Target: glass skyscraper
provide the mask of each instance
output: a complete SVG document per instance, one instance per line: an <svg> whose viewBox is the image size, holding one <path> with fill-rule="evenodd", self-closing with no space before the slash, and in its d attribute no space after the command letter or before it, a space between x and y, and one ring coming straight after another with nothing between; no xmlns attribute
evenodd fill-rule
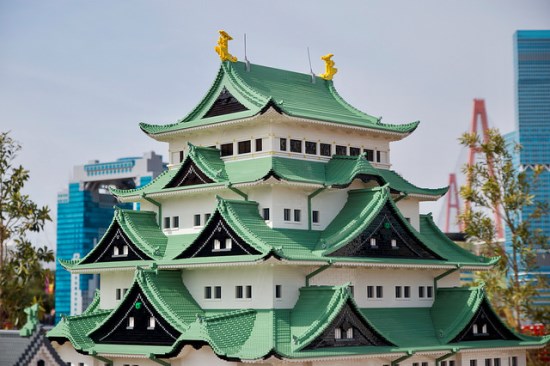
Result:
<svg viewBox="0 0 550 366"><path fill-rule="evenodd" d="M57 217L57 258L68 259L82 258L91 250L107 229L112 219L116 201L108 192L108 187L126 188L134 188L148 183L165 169L161 156L149 151L140 157L123 158L110 162L92 161L83 165L75 166L72 180L65 191L59 193L57 203L58 210ZM57 261L56 268L55 301L57 322L60 318L61 314L72 315L80 314L89 304L92 299L96 288L100 285L97 275L82 274L70 274ZM132 208L132 204L118 204L123 208Z"/></svg>
<svg viewBox="0 0 550 366"><path fill-rule="evenodd" d="M544 167L543 173L541 174L533 192L537 201L550 202L550 30L521 30L516 32L514 39L515 72L517 116L517 129L506 137L516 140L522 145L522 149L518 155L514 157L516 164L528 174L532 174L535 165L540 165ZM539 270L550 279L550 251L539 250L538 257ZM533 229L542 229L546 235L550 237L550 215L546 215L534 222ZM543 305L550 305L550 292L543 292L537 299L537 303ZM532 213L532 207L523 211L524 216Z"/></svg>

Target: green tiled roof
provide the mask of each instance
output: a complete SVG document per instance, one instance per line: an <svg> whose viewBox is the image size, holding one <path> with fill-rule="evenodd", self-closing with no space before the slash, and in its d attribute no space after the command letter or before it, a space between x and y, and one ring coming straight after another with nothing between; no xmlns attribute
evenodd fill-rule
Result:
<svg viewBox="0 0 550 366"><path fill-rule="evenodd" d="M141 261L127 261L92 263L81 263L100 252L105 250L106 238L110 230L119 225L122 230L137 247L151 258L155 259L159 259L163 257L167 246L168 240L158 225L155 213L150 211L136 211L132 210L116 209L111 223L104 236L94 248L83 258L79 260L59 260L60 264L67 269L81 269L105 267L122 267L133 266L146 263Z"/></svg>
<svg viewBox="0 0 550 366"><path fill-rule="evenodd" d="M123 189L110 188L110 192L117 197L121 197L148 194L153 192L157 192L164 189L179 172L184 167L186 162L190 160L196 164L199 169L216 183L227 182L228 179L224 163L221 159L219 150L214 148L201 147L188 143L188 153L185 160L177 168L166 170L158 176L152 181L146 185L138 188L125 190ZM176 187L174 188L169 188L166 190L177 190L182 188Z"/></svg>
<svg viewBox="0 0 550 366"><path fill-rule="evenodd" d="M454 262L463 264L470 263L476 263L483 265L493 265L498 261L499 257L492 258L488 258L476 255L462 248L447 237L436 225L431 214L426 215L420 215L420 227L419 238L425 243L429 243L432 250L445 258L453 258Z"/></svg>
<svg viewBox="0 0 550 366"><path fill-rule="evenodd" d="M271 255L290 261L305 261L334 263L345 262L403 265L417 265L421 264L490 267L496 262L497 258L490 259L477 256L461 248L449 239L438 229L429 216L422 214L420 232L416 231L400 214L391 198L388 186L366 189L348 191L348 199L345 206L324 231L274 228L269 227L260 215L257 202L240 200L231 200L218 197L218 204L214 213L219 212L221 216L240 238L255 249L260 254L246 255L197 257L174 259L190 247L201 233L168 236L167 243L163 252L164 256L155 258L155 262L162 268L173 266L246 262L260 261ZM338 257L329 255L349 243L364 231L376 217L385 205L392 205L401 223L431 251L443 259L390 258L366 257ZM148 266L152 265L152 261L144 262L135 261L125 262L82 264L63 261L63 266L72 269L85 270L144 265ZM205 225L202 230L207 230L209 225Z"/></svg>
<svg viewBox="0 0 550 366"><path fill-rule="evenodd" d="M176 123L165 125L154 125L143 123L139 125L145 132L152 135L202 126L233 120L247 118L261 113L269 106L273 106L278 110L287 115L300 118L330 122L356 127L367 128L404 134L411 133L417 127L419 122L414 122L402 125L382 124L381 119L369 115L351 106L339 96L332 81L327 81L317 76L312 84L311 75L252 64L248 72L245 63L239 62L222 62L218 74L211 88L195 109L180 121ZM232 94L248 110L205 118L206 114L224 88Z"/></svg>
<svg viewBox="0 0 550 366"><path fill-rule="evenodd" d="M392 191L401 192L408 195L412 194L436 197L444 195L449 187L432 189L418 187L409 182L392 170L374 168L363 155L351 157L334 155L328 163L306 160L278 157L264 157L251 159L222 161L219 155L219 150L211 148L193 147L187 159L194 161L200 169L216 183L172 188L165 188L172 178L177 175L184 163L178 168L169 170L160 175L148 185L137 189L126 190L110 189L114 195L120 197L137 196L143 194L181 190L225 184L235 184L259 181L272 174L285 181L316 184L324 186L346 186L359 176L369 176L383 184L389 184Z"/></svg>
<svg viewBox="0 0 550 366"><path fill-rule="evenodd" d="M336 286L315 286L301 288L298 301L293 309L281 309L203 310L193 299L181 281L180 271L151 271L137 270L134 286L139 286L147 298L159 313L183 334L170 346L96 344L87 335L102 325L115 310L100 310L94 305L81 315L64 318L55 328L48 333L48 337L59 340L68 339L76 349L86 353L95 352L99 353L148 355L152 353L160 357L177 353L180 347L190 342L203 342L209 344L217 355L232 359L255 360L274 353L287 358L327 357L412 351L446 350L453 347L470 348L541 346L550 341L550 337L528 337L516 334L519 340L495 340L470 342L448 343L451 339L468 325L484 298L483 291L478 288L439 288L436 292L435 301L432 308L371 308L359 309L350 294L348 285ZM302 350L305 346L317 338L339 313L348 302L373 329L395 346L363 346L327 348L312 350Z"/></svg>
<svg viewBox="0 0 550 366"><path fill-rule="evenodd" d="M352 240L368 227L371 222L379 213L382 208L390 198L389 191L386 187L378 187L380 188L348 191L348 198L345 205L336 217L332 221L322 233L317 249L327 254L335 251Z"/></svg>

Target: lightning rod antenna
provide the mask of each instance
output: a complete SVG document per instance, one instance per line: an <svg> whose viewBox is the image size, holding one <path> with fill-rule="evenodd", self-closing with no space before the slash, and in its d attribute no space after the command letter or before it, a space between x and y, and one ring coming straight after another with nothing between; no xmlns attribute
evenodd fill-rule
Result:
<svg viewBox="0 0 550 366"><path fill-rule="evenodd" d="M307 51L308 59L310 70L310 74L312 79L312 83L315 84L316 80L316 77L314 73L313 72L312 67L310 54L309 47L307 47Z"/></svg>
<svg viewBox="0 0 550 366"><path fill-rule="evenodd" d="M250 63L248 59L247 58L247 40L246 33L244 33L244 43L245 59L246 71L250 72Z"/></svg>

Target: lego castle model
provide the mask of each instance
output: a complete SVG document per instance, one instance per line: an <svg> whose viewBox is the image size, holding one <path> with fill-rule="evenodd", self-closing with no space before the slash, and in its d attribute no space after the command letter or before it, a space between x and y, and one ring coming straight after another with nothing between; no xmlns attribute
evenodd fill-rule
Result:
<svg viewBox="0 0 550 366"><path fill-rule="evenodd" d="M460 287L460 271L489 271L498 259L479 257L457 246L437 228L430 215L419 215L419 202L439 199L447 188L430 189L417 187L390 169L390 143L405 138L415 130L419 122L393 125L355 109L339 96L331 79L337 71L330 55L324 56L326 73L316 76L237 61L227 50L228 33L222 33L216 50L222 60L218 73L208 93L182 121L167 125L141 124L141 129L153 139L169 143L170 168L143 188L110 191L121 202L139 202L140 211L117 209L110 227L94 249L81 259L60 261L71 274L99 274L101 286L89 307L81 315L67 316L47 335L69 366L237 365L246 364L441 366L524 366L527 349L542 348L550 339L524 336L507 327L492 309L481 287Z"/></svg>

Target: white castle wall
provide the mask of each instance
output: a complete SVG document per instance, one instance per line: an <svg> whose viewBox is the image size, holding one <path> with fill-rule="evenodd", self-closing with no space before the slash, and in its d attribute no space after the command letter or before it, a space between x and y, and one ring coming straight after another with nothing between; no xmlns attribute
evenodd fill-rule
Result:
<svg viewBox="0 0 550 366"><path fill-rule="evenodd" d="M111 271L102 273L100 279L100 309L114 309L117 305L119 301L116 298L116 289L129 289L133 282L134 274L134 270L130 270L126 271Z"/></svg>
<svg viewBox="0 0 550 366"><path fill-rule="evenodd" d="M418 231L420 230L419 205L419 200L414 198L404 198L406 199L399 200L396 204L401 213L404 217L409 219L410 224Z"/></svg>

